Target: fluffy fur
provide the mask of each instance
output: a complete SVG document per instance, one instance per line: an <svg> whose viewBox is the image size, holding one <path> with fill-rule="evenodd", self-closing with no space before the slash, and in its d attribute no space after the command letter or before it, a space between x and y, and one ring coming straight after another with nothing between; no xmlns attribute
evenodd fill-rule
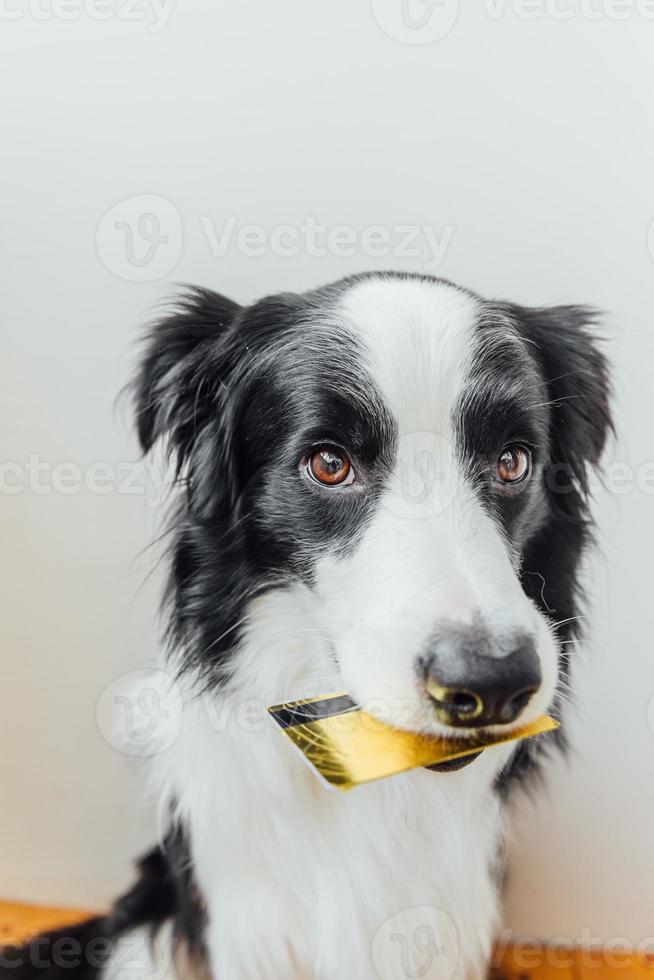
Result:
<svg viewBox="0 0 654 980"><path fill-rule="evenodd" d="M207 971L218 980L267 980L483 976L501 908L502 807L511 786L536 770L554 737L488 750L458 773L413 772L342 795L325 791L264 716L267 704L342 688L377 715L395 724L436 733L445 731L424 688L424 667L448 624L473 628L502 655L518 637L527 638L538 658L542 682L515 725L548 710L560 715L560 685L569 683L569 650L576 627L579 561L588 538L587 467L597 463L609 425L607 367L593 337L594 314L583 308L529 309L489 302L447 282L424 276L373 273L300 295L274 295L245 309L207 290L191 290L149 337L136 387L139 436L146 452L161 438L175 463L180 497L172 522L166 664L185 709L175 738L157 726L150 777L175 832L158 852L167 882L182 840L186 858L166 896L165 912L173 926L165 941L184 953L184 970ZM356 474L352 484L327 489L311 480L305 460L322 443L346 449ZM527 446L532 454L532 478L521 488L500 487L493 478L494 462L507 444ZM114 957L105 968L113 976L135 976Z"/></svg>

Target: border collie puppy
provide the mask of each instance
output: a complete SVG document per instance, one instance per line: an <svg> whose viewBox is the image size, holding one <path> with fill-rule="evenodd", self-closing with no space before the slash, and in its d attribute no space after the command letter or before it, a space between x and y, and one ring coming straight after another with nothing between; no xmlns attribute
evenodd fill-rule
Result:
<svg viewBox="0 0 654 980"><path fill-rule="evenodd" d="M373 274L357 276L304 294L276 294L245 308L205 289L192 289L150 334L135 388L139 437L145 452L162 439L175 462L179 493L171 528L166 669L182 708L175 733L156 726L150 773L168 822L164 840L141 864L141 880L106 916L82 927L82 940L103 937L110 943L93 968L84 957L85 976L208 975L217 980L401 980L405 978L476 978L484 976L501 909L503 809L511 789L537 770L549 747L564 742L561 733L488 749L452 765L413 771L342 794L325 789L264 713L266 705L341 690L389 724L438 735L509 731L548 711L558 717L576 625L579 563L588 537L587 474L600 455L609 426L607 367L593 337L594 314L581 306L535 309L488 301L449 282L423 275ZM137 940L154 926L162 926L146 957Z"/></svg>

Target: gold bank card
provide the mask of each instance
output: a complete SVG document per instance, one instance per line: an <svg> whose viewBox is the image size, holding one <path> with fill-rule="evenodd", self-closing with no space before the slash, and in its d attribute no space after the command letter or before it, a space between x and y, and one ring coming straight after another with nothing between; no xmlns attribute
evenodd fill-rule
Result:
<svg viewBox="0 0 654 980"><path fill-rule="evenodd" d="M528 725L505 734L478 734L459 739L440 738L392 728L359 708L346 692L275 705L268 710L283 732L300 751L323 782L342 791L379 779L420 767L434 765L474 754L486 748L533 736L556 729L559 723L545 714Z"/></svg>

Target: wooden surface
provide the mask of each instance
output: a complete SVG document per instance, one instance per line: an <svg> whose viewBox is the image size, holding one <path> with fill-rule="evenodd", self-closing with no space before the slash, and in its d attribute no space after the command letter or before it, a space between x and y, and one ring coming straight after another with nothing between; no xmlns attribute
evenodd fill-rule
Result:
<svg viewBox="0 0 654 980"><path fill-rule="evenodd" d="M654 980L654 956L641 956L616 950L548 948L538 950L513 947L496 956L500 964L490 971L492 980L594 980L612 980L638 978Z"/></svg>
<svg viewBox="0 0 654 980"><path fill-rule="evenodd" d="M16 903L0 902L0 945L6 945L13 944L26 939L40 932L79 922L95 914L93 911L68 908L55 908Z"/></svg>
<svg viewBox="0 0 654 980"><path fill-rule="evenodd" d="M579 950L525 946L509 948L505 951L498 951L491 975L492 980L608 980L629 980L633 977L654 980L654 955L641 957L617 951ZM76 923L98 912L90 910L52 908L0 902L0 946L24 940L41 931Z"/></svg>

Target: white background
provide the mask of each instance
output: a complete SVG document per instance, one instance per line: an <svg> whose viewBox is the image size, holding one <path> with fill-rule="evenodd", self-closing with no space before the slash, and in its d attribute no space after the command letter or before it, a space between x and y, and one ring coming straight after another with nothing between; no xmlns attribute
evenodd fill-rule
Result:
<svg viewBox="0 0 654 980"><path fill-rule="evenodd" d="M149 661L155 645L154 616L161 575L147 546L155 532L157 513L143 493L125 492L125 465L139 458L126 410L114 401L134 365L137 331L178 281L205 284L245 302L270 291L305 288L358 270L389 267L422 270L430 255L309 254L301 241L295 255L249 255L232 242L223 255L213 254L207 226L219 236L228 218L266 230L306 221L363 229L425 223L451 239L437 272L489 295L530 303L589 302L605 310L618 398L618 436L606 459L628 465L634 475L598 495L601 552L590 575L589 638L579 656L574 760L558 764L536 805L525 810L513 854L508 922L521 934L642 938L654 933L654 738L647 714L654 687L651 645L653 479L643 467L651 458L654 263L647 244L654 208L652 115L654 23L645 3L570 4L563 0L530 19L498 1L466 5L446 37L419 44L457 11L451 0L435 8L423 31L401 26L401 0L308 4L295 0L224 3L177 0L162 13L154 8L48 6L45 0L3 0L0 39L2 73L2 337L0 350L2 457L16 465L3 473L0 758L0 896L40 901L103 904L129 880L129 860L152 840L152 816L134 766L109 745L96 724L96 703L114 678ZM148 263L148 242L134 235L135 265L124 247L139 209L154 212L167 239ZM107 492L62 476L61 462L83 469L104 461L118 474ZM33 454L51 470L31 483L25 465ZM154 194L156 202L128 203L102 220L119 201Z"/></svg>

